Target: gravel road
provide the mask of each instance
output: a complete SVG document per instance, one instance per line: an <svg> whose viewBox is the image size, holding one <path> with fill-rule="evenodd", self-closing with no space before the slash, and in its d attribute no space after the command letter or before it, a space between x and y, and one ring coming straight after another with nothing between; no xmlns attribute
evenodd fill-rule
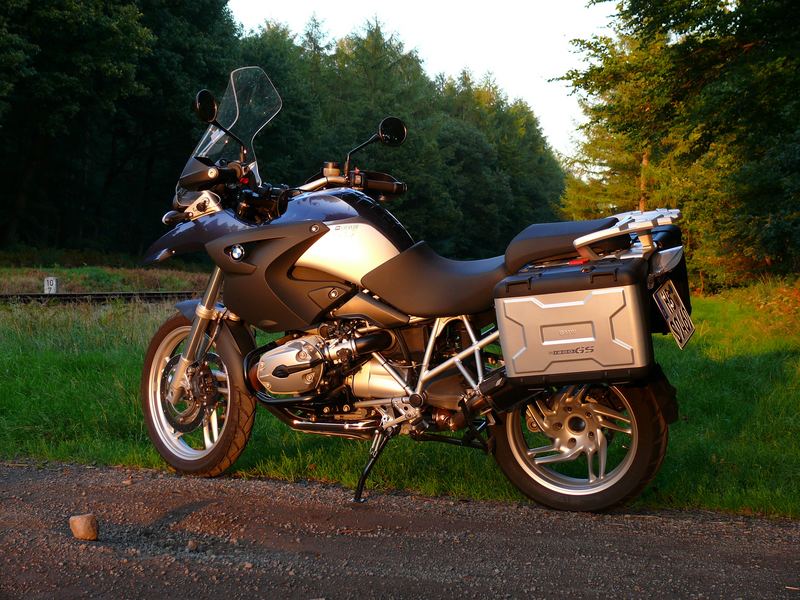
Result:
<svg viewBox="0 0 800 600"><path fill-rule="evenodd" d="M622 512L604 515L558 513L527 504L465 501L400 494L370 493L366 505L351 505L349 491L334 485L257 480L183 478L161 472L56 464L0 463L0 598L211 598L218 600L241 598L548 598L593 597L800 598L800 523L731 516L706 512ZM67 518L86 511L97 514L101 535L95 543L72 539Z"/></svg>

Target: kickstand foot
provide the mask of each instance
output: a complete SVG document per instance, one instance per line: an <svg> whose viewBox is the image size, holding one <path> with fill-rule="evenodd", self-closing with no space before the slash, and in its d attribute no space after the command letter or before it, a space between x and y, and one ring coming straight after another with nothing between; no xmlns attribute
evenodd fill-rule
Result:
<svg viewBox="0 0 800 600"><path fill-rule="evenodd" d="M355 491L353 503L362 503L366 501L362 496L367 479L374 465L384 449L388 441L393 435L393 429L385 431L379 429L375 431L369 455L369 459L363 470Z"/></svg>

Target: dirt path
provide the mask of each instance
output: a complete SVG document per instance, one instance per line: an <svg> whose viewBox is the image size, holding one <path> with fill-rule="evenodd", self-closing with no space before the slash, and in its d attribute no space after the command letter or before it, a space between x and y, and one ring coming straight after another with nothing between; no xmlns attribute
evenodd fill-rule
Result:
<svg viewBox="0 0 800 600"><path fill-rule="evenodd" d="M712 513L626 513L599 515L558 513L527 505L435 499L406 495L370 494L367 505L350 505L350 492L337 486L256 480L198 480L154 472L51 464L46 466L0 463L0 598L215 598L401 598L633 597L800 598L800 522L733 517ZM69 535L68 516L92 510L101 522L98 542L79 542Z"/></svg>

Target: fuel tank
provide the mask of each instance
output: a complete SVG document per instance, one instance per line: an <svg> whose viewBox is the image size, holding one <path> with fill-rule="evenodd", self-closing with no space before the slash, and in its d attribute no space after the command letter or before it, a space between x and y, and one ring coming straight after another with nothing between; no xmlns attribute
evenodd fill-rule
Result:
<svg viewBox="0 0 800 600"><path fill-rule="evenodd" d="M308 193L295 197L289 204L287 210L274 224L304 221L322 221L329 227L328 231L311 245L296 261L295 266L334 275L338 279L360 285L362 276L413 245L413 240L401 223L387 210L375 200L360 192L345 188Z"/></svg>
<svg viewBox="0 0 800 600"><path fill-rule="evenodd" d="M412 245L414 241L396 218L372 198L352 189L336 189L298 195L290 201L284 214L269 223L227 235L207 243L205 247L212 259L226 273L223 293L226 306L246 321L268 331L302 330L317 322L328 312L342 305L359 293L362 276ZM230 250L235 244L241 246L245 254L235 259Z"/></svg>

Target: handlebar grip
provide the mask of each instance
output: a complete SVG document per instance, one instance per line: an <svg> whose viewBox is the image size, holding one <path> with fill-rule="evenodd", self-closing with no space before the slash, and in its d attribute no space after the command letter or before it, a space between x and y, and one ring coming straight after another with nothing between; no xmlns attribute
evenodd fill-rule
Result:
<svg viewBox="0 0 800 600"><path fill-rule="evenodd" d="M289 188L285 185L279 185L263 184L256 190L244 190L242 194L248 205L255 207L262 207L273 208L285 202Z"/></svg>
<svg viewBox="0 0 800 600"><path fill-rule="evenodd" d="M393 195L397 195L405 193L407 190L407 185L402 182L391 182L376 180L372 180L364 177L362 181L362 188L373 190Z"/></svg>

